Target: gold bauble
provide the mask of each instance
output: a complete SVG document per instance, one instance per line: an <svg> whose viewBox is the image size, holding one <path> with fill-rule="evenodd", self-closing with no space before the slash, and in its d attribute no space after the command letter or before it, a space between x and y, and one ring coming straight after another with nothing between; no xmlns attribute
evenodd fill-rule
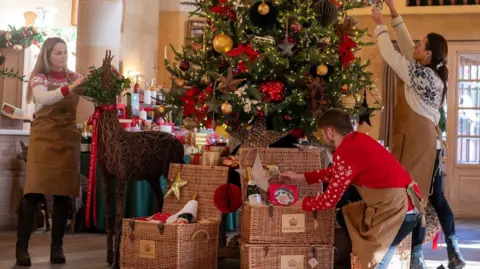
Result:
<svg viewBox="0 0 480 269"><path fill-rule="evenodd" d="M354 96L357 102L360 102L361 100L361 94L357 93L355 93Z"/></svg>
<svg viewBox="0 0 480 269"><path fill-rule="evenodd" d="M316 71L319 76L325 76L328 72L328 67L326 65L322 64L320 64L319 66L318 64Z"/></svg>
<svg viewBox="0 0 480 269"><path fill-rule="evenodd" d="M175 84L180 87L184 87L185 85L185 80L182 78L176 78L175 80Z"/></svg>
<svg viewBox="0 0 480 269"><path fill-rule="evenodd" d="M269 5L264 2L262 2L258 7L258 12L262 15L266 15L270 12L270 8Z"/></svg>
<svg viewBox="0 0 480 269"><path fill-rule="evenodd" d="M206 85L210 84L211 81L209 76L205 74L205 75L202 76L201 79L202 84Z"/></svg>
<svg viewBox="0 0 480 269"><path fill-rule="evenodd" d="M352 109L354 108L356 104L356 100L354 96L352 95L342 95L341 102L344 108L348 109Z"/></svg>
<svg viewBox="0 0 480 269"><path fill-rule="evenodd" d="M231 37L225 34L218 34L213 40L213 47L217 53L225 53L230 52L233 46L233 41Z"/></svg>
<svg viewBox="0 0 480 269"><path fill-rule="evenodd" d="M183 124L185 128L186 129L190 131L193 130L196 126L197 128L197 122L195 118L191 117L187 117L183 120Z"/></svg>
<svg viewBox="0 0 480 269"><path fill-rule="evenodd" d="M166 111L167 110L165 106L163 105L159 105L156 110L157 110L157 114L158 113L161 115L163 115Z"/></svg>
<svg viewBox="0 0 480 269"><path fill-rule="evenodd" d="M231 104L227 102L226 102L221 105L221 112L226 115L228 115L232 113L233 108Z"/></svg>

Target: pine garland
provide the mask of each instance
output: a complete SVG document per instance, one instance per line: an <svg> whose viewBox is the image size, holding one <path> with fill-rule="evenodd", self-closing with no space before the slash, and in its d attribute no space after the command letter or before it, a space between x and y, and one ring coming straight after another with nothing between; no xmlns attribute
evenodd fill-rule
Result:
<svg viewBox="0 0 480 269"><path fill-rule="evenodd" d="M25 76L21 76L18 71L15 71L12 67L11 69L5 68L1 68L0 71L0 77L16 79L20 80L25 82Z"/></svg>
<svg viewBox="0 0 480 269"><path fill-rule="evenodd" d="M44 39L42 33L40 33L39 29L35 27L21 27L17 29L15 26L9 25L9 30L0 30L0 48L13 48L16 46L23 48L29 48L32 44L35 45L43 42Z"/></svg>

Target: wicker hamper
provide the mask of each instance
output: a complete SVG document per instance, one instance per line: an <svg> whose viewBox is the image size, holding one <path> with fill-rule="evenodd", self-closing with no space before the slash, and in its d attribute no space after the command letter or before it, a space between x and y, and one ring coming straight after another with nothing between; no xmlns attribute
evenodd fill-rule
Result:
<svg viewBox="0 0 480 269"><path fill-rule="evenodd" d="M411 242L411 234L410 234L399 244L394 255L390 264L391 269L392 268L399 269L409 269L410 267ZM355 253L355 251L354 250L351 254L351 269L362 269L362 268Z"/></svg>
<svg viewBox="0 0 480 269"><path fill-rule="evenodd" d="M240 168L245 169L248 167L252 167L258 153L263 165L276 165L281 172L292 171L300 173L317 170L327 167L327 161L326 154L318 149L298 149L276 148L240 148ZM301 198L311 195L315 195L323 189L320 184L309 185L305 182L300 184L296 183L300 199ZM242 193L244 198L246 199L246 191L248 179L243 176L241 177ZM288 184L294 184L286 179L283 183ZM270 183L276 183L271 180Z"/></svg>
<svg viewBox="0 0 480 269"><path fill-rule="evenodd" d="M317 244L334 245L334 216L335 210L323 210L315 213L302 211L300 202L288 207L272 206L250 206L246 203L244 203L241 214L240 221L241 222L240 229L242 240L251 244L259 243L305 244Z"/></svg>
<svg viewBox="0 0 480 269"><path fill-rule="evenodd" d="M171 182L180 170L182 179L188 182L181 190L180 201L173 194L164 200L164 212L174 213L182 209L185 204L191 199L194 193L198 194L199 207L197 217L197 223L179 225L175 224L160 224L138 221L131 219L123 219L120 265L121 269L149 269L153 268L160 269L217 269L219 227L221 215L212 202L215 190L221 185L227 183L228 167L171 164L168 178Z"/></svg>
<svg viewBox="0 0 480 269"><path fill-rule="evenodd" d="M240 250L241 260L241 269L305 269L309 268L322 269L333 269L334 246L316 245L300 245L296 246L279 244L274 244L270 245L266 244L249 244L241 242ZM312 267L309 263L314 256L318 263L316 266Z"/></svg>

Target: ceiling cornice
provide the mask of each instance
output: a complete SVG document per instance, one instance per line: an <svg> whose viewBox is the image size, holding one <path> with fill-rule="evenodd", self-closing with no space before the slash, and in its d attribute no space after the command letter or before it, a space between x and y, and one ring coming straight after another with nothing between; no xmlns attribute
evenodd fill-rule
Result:
<svg viewBox="0 0 480 269"><path fill-rule="evenodd" d="M182 2L186 2L189 0L159 0L159 10L162 11L174 11L185 12L189 12L194 10L194 7L192 6L179 4Z"/></svg>

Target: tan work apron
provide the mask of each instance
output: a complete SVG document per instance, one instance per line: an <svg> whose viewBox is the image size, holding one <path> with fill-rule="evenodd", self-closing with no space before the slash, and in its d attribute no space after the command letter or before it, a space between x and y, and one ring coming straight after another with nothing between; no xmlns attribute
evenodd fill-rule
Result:
<svg viewBox="0 0 480 269"><path fill-rule="evenodd" d="M356 253L363 268L368 269L375 268L382 259L395 238L405 218L408 207L408 197L412 197L410 198L421 214L425 214L420 200L422 199L413 191L413 183L407 188L374 189L359 186L355 186L363 200L359 202L354 203L344 206L342 209L349 235L352 241L352 246Z"/></svg>
<svg viewBox="0 0 480 269"><path fill-rule="evenodd" d="M435 124L430 120L414 112L408 104L405 97L405 87L403 81L400 81L397 93L397 102L395 112L395 119L392 136L392 148L391 152L406 170L418 185L422 194L424 205L428 202L428 198L436 156L437 129Z"/></svg>
<svg viewBox="0 0 480 269"><path fill-rule="evenodd" d="M39 111L35 113L35 118L32 124L29 140L29 146L27 160L26 182L24 193L36 193L77 197L79 196L80 184L79 180L80 134L76 127L76 110L79 99L78 95L69 95L60 101L52 105L45 105ZM58 85L51 85L47 86L49 91L57 89Z"/></svg>

